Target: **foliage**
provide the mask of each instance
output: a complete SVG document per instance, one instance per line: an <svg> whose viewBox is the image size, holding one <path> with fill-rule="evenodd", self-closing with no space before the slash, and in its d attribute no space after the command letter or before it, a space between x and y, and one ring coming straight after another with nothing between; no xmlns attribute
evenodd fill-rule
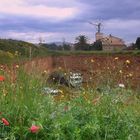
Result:
<svg viewBox="0 0 140 140"><path fill-rule="evenodd" d="M0 39L0 50L5 51L3 52L8 52L17 56L21 56L32 57L37 56L43 51L44 51L45 48L42 47L38 47L31 43L26 42L22 41L15 40L9 39Z"/></svg>
<svg viewBox="0 0 140 140"><path fill-rule="evenodd" d="M135 44L136 43L130 43L132 44L128 44L130 45L123 49L126 50L136 50L137 48Z"/></svg>
<svg viewBox="0 0 140 140"><path fill-rule="evenodd" d="M63 44L62 46L63 50L71 50L71 46L68 44Z"/></svg>
<svg viewBox="0 0 140 140"><path fill-rule="evenodd" d="M4 118L8 121L10 125L5 126L1 120L0 123L0 139L4 140L8 139L13 140L17 139L18 140L43 140L47 139L51 140L55 139L62 140L86 140L84 139L93 140L93 139L100 140L111 140L118 139L122 140L129 139L133 139L137 140L140 139L140 108L139 95L134 91L130 89L124 89L117 87L103 88L103 90L99 91L95 89L82 89L73 94L74 91L72 89L68 89L71 95L68 99L67 97L67 93L63 93L57 98L50 95L45 95L42 93L42 89L45 85L43 79L45 78L40 75L35 74L29 74L25 73L23 69L16 69L10 68L9 67L10 71L15 70L11 74L7 71L0 71L0 75L4 75L6 80L0 83L0 119ZM128 100L132 98L133 99L130 103ZM12 81L14 76L16 80Z"/></svg>
<svg viewBox="0 0 140 140"><path fill-rule="evenodd" d="M3 63L10 63L14 58L15 60L15 55L13 55L13 54L9 52L5 52L0 50L0 61L1 65Z"/></svg>
<svg viewBox="0 0 140 140"><path fill-rule="evenodd" d="M81 36L76 37L75 50L89 50L88 38L84 35L79 35Z"/></svg>
<svg viewBox="0 0 140 140"><path fill-rule="evenodd" d="M52 44L43 44L41 45L49 50L62 50L60 51L65 50L71 50L71 48L70 44L65 43L67 44L63 43L62 45L57 45L54 43L50 43Z"/></svg>
<svg viewBox="0 0 140 140"><path fill-rule="evenodd" d="M121 51L116 51L112 52L108 51L99 51L95 50L85 51L80 50L74 51L55 51L49 50L42 56L49 56L47 55L54 56L59 56L74 55L101 55L106 56L111 55L109 56L118 55L122 55L122 54L130 56L138 56L140 55L140 51L139 50L135 50L131 51L133 50L129 51L125 50Z"/></svg>
<svg viewBox="0 0 140 140"><path fill-rule="evenodd" d="M136 43L135 44L138 49L140 49L140 38L139 36L136 40Z"/></svg>
<svg viewBox="0 0 140 140"><path fill-rule="evenodd" d="M94 44L90 46L90 50L98 50L99 51L100 50L101 52L102 48L102 42L100 40L96 40L98 41L94 42Z"/></svg>

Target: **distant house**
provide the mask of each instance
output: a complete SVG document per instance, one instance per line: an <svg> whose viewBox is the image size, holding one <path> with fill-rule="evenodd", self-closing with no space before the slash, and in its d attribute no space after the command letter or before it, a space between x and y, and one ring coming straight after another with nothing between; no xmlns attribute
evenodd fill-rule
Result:
<svg viewBox="0 0 140 140"><path fill-rule="evenodd" d="M102 47L104 51L115 51L124 50L122 49L126 48L126 46L123 40L122 39L111 35L107 36L104 36L103 33L98 33L97 31L96 36L96 41L99 40L102 42Z"/></svg>

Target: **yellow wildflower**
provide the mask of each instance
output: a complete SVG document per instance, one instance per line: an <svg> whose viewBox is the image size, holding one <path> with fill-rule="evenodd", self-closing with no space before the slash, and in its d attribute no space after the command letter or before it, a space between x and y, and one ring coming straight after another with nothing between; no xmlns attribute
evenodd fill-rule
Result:
<svg viewBox="0 0 140 140"><path fill-rule="evenodd" d="M126 63L129 64L131 63L130 60L126 60Z"/></svg>
<svg viewBox="0 0 140 140"><path fill-rule="evenodd" d="M18 69L19 67L19 65L14 66Z"/></svg>
<svg viewBox="0 0 140 140"><path fill-rule="evenodd" d="M119 58L120 57L115 57L114 60L118 60Z"/></svg>
<svg viewBox="0 0 140 140"><path fill-rule="evenodd" d="M63 69L61 68L63 67L58 67L59 70Z"/></svg>
<svg viewBox="0 0 140 140"><path fill-rule="evenodd" d="M47 74L47 71L45 69L43 73L46 74Z"/></svg>
<svg viewBox="0 0 140 140"><path fill-rule="evenodd" d="M91 58L91 62L94 63L96 61L92 59Z"/></svg>
<svg viewBox="0 0 140 140"><path fill-rule="evenodd" d="M129 77L132 77L134 75L131 73L129 73Z"/></svg>
<svg viewBox="0 0 140 140"><path fill-rule="evenodd" d="M123 73L122 70L119 70L119 73Z"/></svg>

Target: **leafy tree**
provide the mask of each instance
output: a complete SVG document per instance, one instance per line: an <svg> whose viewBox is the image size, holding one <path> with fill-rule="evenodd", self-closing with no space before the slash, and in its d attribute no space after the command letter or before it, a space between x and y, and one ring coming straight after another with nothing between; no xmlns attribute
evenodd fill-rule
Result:
<svg viewBox="0 0 140 140"><path fill-rule="evenodd" d="M42 44L42 46L47 48L49 50L59 50L59 47L54 43L50 43L52 44Z"/></svg>
<svg viewBox="0 0 140 140"><path fill-rule="evenodd" d="M88 42L88 38L84 35L79 35L81 36L76 37L75 49L78 50L89 50L89 44L86 42Z"/></svg>
<svg viewBox="0 0 140 140"><path fill-rule="evenodd" d="M64 44L60 47L62 47L62 50L71 50L71 46L68 44Z"/></svg>
<svg viewBox="0 0 140 140"><path fill-rule="evenodd" d="M140 37L137 37L136 42L135 44L138 49L140 49Z"/></svg>
<svg viewBox="0 0 140 140"><path fill-rule="evenodd" d="M126 50L133 50L137 49L136 44L135 43L131 43L130 45L129 43L129 46L123 49Z"/></svg>
<svg viewBox="0 0 140 140"><path fill-rule="evenodd" d="M95 41L97 42L93 42L95 43L90 46L90 50L102 50L102 42L99 40Z"/></svg>

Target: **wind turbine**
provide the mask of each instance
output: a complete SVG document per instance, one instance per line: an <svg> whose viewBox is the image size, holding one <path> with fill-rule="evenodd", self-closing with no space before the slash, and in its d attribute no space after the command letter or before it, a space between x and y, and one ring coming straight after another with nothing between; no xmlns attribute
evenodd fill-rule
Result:
<svg viewBox="0 0 140 140"><path fill-rule="evenodd" d="M97 32L100 33L102 24L101 22L97 23L88 22L88 23L97 27Z"/></svg>

